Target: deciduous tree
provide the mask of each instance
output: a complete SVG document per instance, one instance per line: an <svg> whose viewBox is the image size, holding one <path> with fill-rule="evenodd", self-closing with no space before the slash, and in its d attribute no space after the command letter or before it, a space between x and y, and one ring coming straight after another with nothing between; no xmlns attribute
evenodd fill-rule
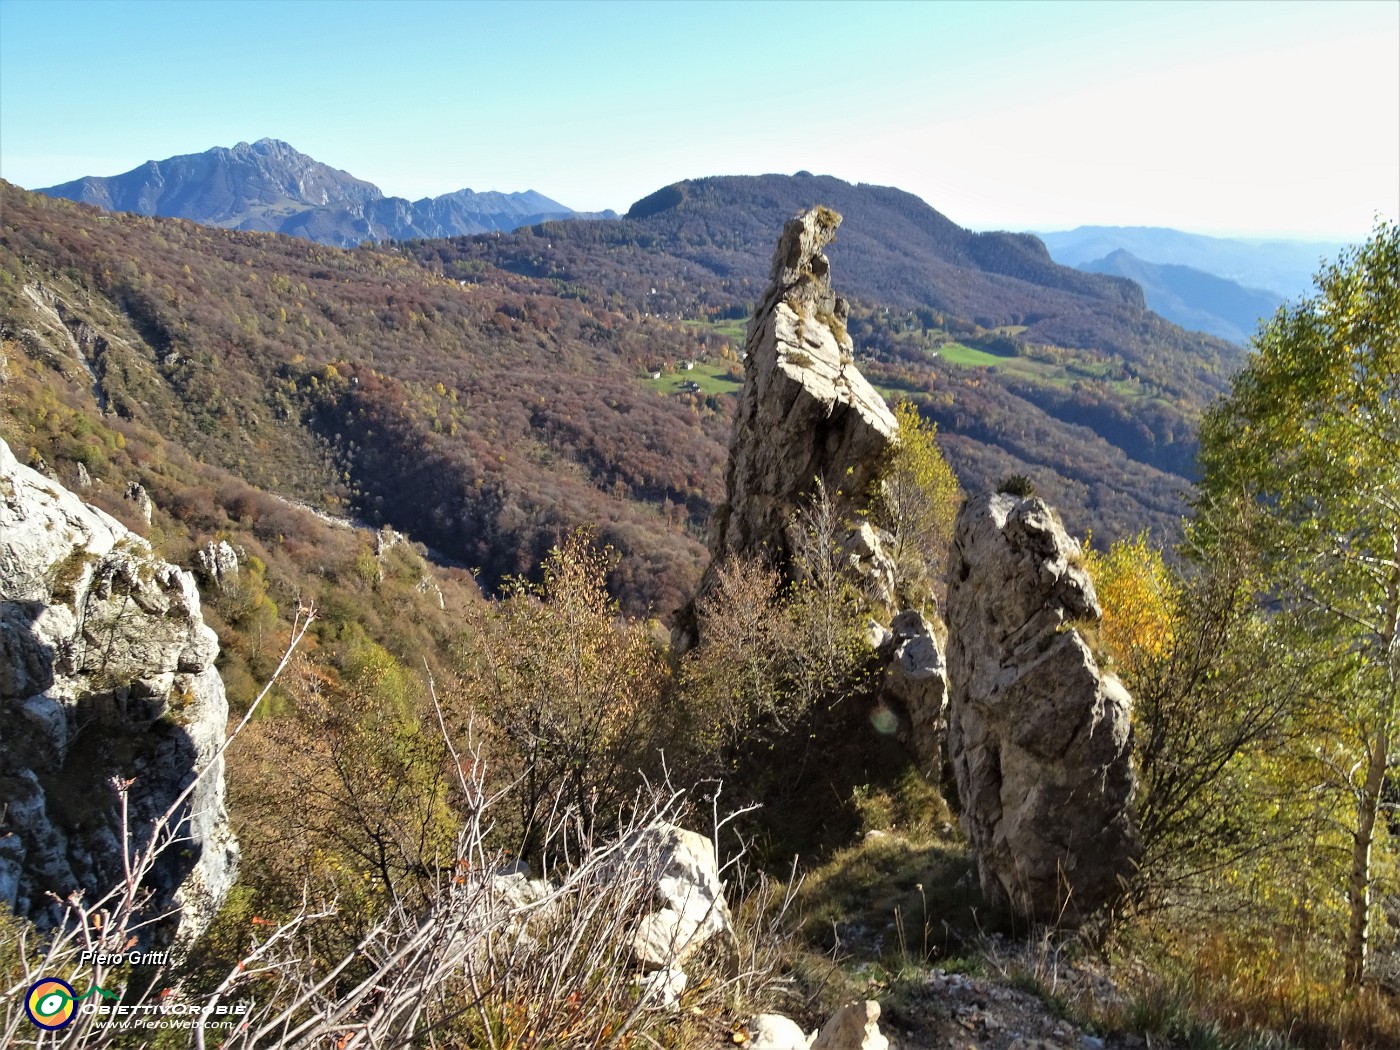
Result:
<svg viewBox="0 0 1400 1050"><path fill-rule="evenodd" d="M894 407L900 435L882 484L878 513L882 523L894 537L894 554L899 576L900 601L915 605L927 596L934 581L944 580L947 555L951 543L955 518L962 498L959 482L936 444L936 424L924 421L914 403L904 400Z"/></svg>
<svg viewBox="0 0 1400 1050"><path fill-rule="evenodd" d="M1259 579L1238 523L1214 522L1212 555L1183 574L1170 568L1144 535L1118 542L1106 553L1086 551L1085 559L1103 609L1098 638L1134 698L1134 755L1139 784L1137 815L1142 854L1134 897L1140 908L1184 907L1190 912L1238 909L1240 893L1221 894L1221 886L1254 886L1285 866L1306 831L1302 802L1287 806L1278 782L1299 777L1307 760L1295 745L1303 731L1296 718L1299 668L1286 643L1254 605Z"/></svg>
<svg viewBox="0 0 1400 1050"><path fill-rule="evenodd" d="M657 746L662 743L662 695L667 677L665 663L641 624L624 620L605 583L610 554L593 546L587 533L577 531L547 556L541 585L517 579L508 583L506 598L479 619L477 643L479 664L468 680L488 719L498 727L503 749L497 756L509 776L521 778L517 792L526 853L538 848L548 833L549 814L556 808L572 810L586 830L615 813L639 781L639 771L658 765Z"/></svg>
<svg viewBox="0 0 1400 1050"><path fill-rule="evenodd" d="M1345 984L1359 985L1366 970L1374 881L1373 852L1382 829L1378 822L1388 771L1396 756L1397 715L1400 711L1400 226L1389 222L1318 275L1316 296L1280 310L1253 341L1255 351L1227 397L1205 420L1201 434L1204 500L1218 507L1237 500L1252 505L1253 538L1274 612L1292 622L1314 654L1330 664L1341 691L1318 702L1336 704L1349 739L1330 742L1347 748L1350 760L1333 764L1353 802L1345 964Z"/></svg>

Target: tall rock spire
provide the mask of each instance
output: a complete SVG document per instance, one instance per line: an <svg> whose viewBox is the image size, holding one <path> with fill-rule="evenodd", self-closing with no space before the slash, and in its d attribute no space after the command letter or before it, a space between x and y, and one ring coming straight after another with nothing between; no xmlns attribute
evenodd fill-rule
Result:
<svg viewBox="0 0 1400 1050"><path fill-rule="evenodd" d="M1131 763L1130 727L1131 697L1115 676L1102 671L1077 625L1098 622L1101 613L1091 580L1079 565L1079 548L1044 501L1001 493L969 499L958 516L948 593L950 711L948 745L962 808L960 822L978 856L983 894L1033 921L1072 926L1118 897L1135 870L1138 848L1132 806L1135 783Z"/></svg>
<svg viewBox="0 0 1400 1050"><path fill-rule="evenodd" d="M832 240L842 218L828 208L816 207L786 222L773 259L769 286L750 321L746 342L746 373L731 438L726 475L726 497L711 519L709 546L712 559L694 600L679 614L674 639L679 649L688 649L698 640L694 606L713 587L716 567L730 556L762 557L786 572L794 549L792 519L821 482L857 508L863 506L897 435L897 423L885 402L854 365L852 343L846 329L847 303L832 292L829 261L822 251Z"/></svg>

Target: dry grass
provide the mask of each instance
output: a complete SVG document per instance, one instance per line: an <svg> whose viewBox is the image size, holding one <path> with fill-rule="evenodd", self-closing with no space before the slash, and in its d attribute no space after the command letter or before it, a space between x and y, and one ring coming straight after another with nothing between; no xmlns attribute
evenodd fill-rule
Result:
<svg viewBox="0 0 1400 1050"><path fill-rule="evenodd" d="M1374 985L1350 996L1340 993L1341 960L1318 945L1292 941L1286 931L1265 935L1218 928L1165 943L1159 939L1122 950L1111 962L1076 942L1044 938L1033 943L987 940L977 954L1000 980L1038 995L1053 1012L1087 1028L1105 1033L1130 1033L1192 1050L1389 1050L1400 1047L1400 1006L1394 995Z"/></svg>
<svg viewBox="0 0 1400 1050"><path fill-rule="evenodd" d="M1266 934L1219 928L1189 938L1156 956L1145 998L1182 1003L1187 1010L1233 1039L1303 1047L1390 1050L1400 1046L1400 1003L1394 994L1372 985L1349 995L1341 991L1341 959L1323 944L1296 940L1285 929Z"/></svg>

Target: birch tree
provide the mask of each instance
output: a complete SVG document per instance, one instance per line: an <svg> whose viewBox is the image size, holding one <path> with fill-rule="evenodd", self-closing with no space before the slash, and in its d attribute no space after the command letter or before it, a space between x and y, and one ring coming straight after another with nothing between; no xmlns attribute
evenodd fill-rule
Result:
<svg viewBox="0 0 1400 1050"><path fill-rule="evenodd" d="M1335 694L1317 702L1337 705L1335 725L1345 726L1343 739L1318 742L1337 753L1337 784L1348 796L1350 814L1344 983L1358 986L1366 975L1375 875L1374 853L1384 830L1381 813L1388 771L1397 758L1397 716L1400 712L1400 225L1382 222L1367 241L1318 274L1316 295L1284 308L1256 335L1253 355L1235 381L1231 394L1208 414L1200 433L1203 499L1217 508L1239 500L1249 504L1267 590L1265 602L1279 620L1294 624L1314 660L1331 664Z"/></svg>

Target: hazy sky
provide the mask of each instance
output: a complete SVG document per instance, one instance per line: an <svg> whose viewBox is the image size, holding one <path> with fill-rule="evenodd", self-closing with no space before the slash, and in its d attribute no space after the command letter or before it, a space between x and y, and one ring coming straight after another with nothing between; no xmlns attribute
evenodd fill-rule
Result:
<svg viewBox="0 0 1400 1050"><path fill-rule="evenodd" d="M977 228L1058 229L1084 224L1163 225L1204 232L1360 238L1377 215L1400 218L1400 0L1353 3L717 3L193 2L0 0L0 177L33 188L91 174L114 175L148 160L269 136L410 199L460 189L538 190L576 209L618 208L683 177L801 171L907 188L961 224Z"/></svg>

